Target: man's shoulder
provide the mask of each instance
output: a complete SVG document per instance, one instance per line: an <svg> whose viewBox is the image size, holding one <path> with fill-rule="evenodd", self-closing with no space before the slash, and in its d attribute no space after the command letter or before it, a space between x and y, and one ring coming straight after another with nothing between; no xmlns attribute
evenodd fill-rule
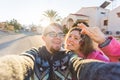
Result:
<svg viewBox="0 0 120 80"><path fill-rule="evenodd" d="M30 49L21 54L22 55L28 56L29 57L33 57L31 58L35 57L34 58L38 55L38 49L33 47L33 48Z"/></svg>
<svg viewBox="0 0 120 80"><path fill-rule="evenodd" d="M32 54L33 55L38 53L38 49L36 48L31 48L31 49L26 51L26 53Z"/></svg>

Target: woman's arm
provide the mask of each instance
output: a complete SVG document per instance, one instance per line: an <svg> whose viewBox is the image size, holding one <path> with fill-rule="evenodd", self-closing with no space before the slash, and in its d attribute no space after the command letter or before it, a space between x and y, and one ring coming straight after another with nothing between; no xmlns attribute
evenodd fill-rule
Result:
<svg viewBox="0 0 120 80"><path fill-rule="evenodd" d="M84 25L85 24L80 24L78 25L82 30L82 34L86 34L92 38L90 39L92 39L99 44L99 46L104 53L105 54L110 58L111 62L118 62L120 58L120 42L115 39L116 38L110 37L106 38L106 37L101 31L98 27L89 27L89 28Z"/></svg>

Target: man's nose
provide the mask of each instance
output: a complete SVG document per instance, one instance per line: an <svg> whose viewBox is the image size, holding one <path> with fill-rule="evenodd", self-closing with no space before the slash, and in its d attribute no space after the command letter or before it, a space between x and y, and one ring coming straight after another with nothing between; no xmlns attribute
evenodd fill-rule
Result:
<svg viewBox="0 0 120 80"><path fill-rule="evenodd" d="M57 35L56 38L61 39L63 39L61 36Z"/></svg>

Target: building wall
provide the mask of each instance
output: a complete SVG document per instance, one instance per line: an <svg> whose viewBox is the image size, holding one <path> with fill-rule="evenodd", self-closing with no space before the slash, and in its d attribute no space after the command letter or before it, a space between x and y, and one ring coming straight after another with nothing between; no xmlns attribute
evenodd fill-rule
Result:
<svg viewBox="0 0 120 80"><path fill-rule="evenodd" d="M68 19L71 18L73 19L73 23L74 22L78 19L80 19L87 20L87 21L89 25L89 26L94 27L96 26L101 28L101 30L107 31L111 31L109 32L113 34L111 35L115 35L118 30L120 33L120 6L116 8L110 11L110 10L98 7L84 7L80 9L80 10L73 14L82 14L87 16L89 17L81 16L69 15L65 18L64 23L65 24L66 24ZM107 21L107 25L106 26L105 21ZM119 12L119 17L118 15Z"/></svg>
<svg viewBox="0 0 120 80"><path fill-rule="evenodd" d="M89 25L92 26L97 26L101 28L103 28L103 20L108 18L109 9L108 11L108 9L104 9L99 7L85 7L81 9L76 13L78 13L83 14L89 16Z"/></svg>
<svg viewBox="0 0 120 80"><path fill-rule="evenodd" d="M116 31L120 31L120 17L118 17L117 13L120 13L120 6L116 8L111 11L110 10L109 18L109 22L108 26L109 24L108 30L113 32L115 34Z"/></svg>
<svg viewBox="0 0 120 80"><path fill-rule="evenodd" d="M0 30L4 30L5 28L5 22L0 22Z"/></svg>
<svg viewBox="0 0 120 80"><path fill-rule="evenodd" d="M104 27L103 22L104 24L103 20L106 19L104 20L108 19L108 15L109 11L108 9L104 9L99 7L84 7L82 8L74 14L82 14L87 16L88 17L83 16L79 16L71 15L73 16L69 15L65 18L66 20L64 20L64 23L68 23L67 22L67 19L72 18L73 20L74 23L77 19L82 19L87 21L89 25L89 26L93 27L98 26L96 27L104 28L103 25Z"/></svg>
<svg viewBox="0 0 120 80"><path fill-rule="evenodd" d="M97 11L96 9L97 13L96 15L96 19L97 23L96 21L96 26L98 26L102 29L107 29L108 25L104 25L104 21L109 19L108 18L108 17L110 10L98 7Z"/></svg>
<svg viewBox="0 0 120 80"><path fill-rule="evenodd" d="M96 18L97 16L96 15L97 11L96 13L96 8L92 7L84 7L80 9L77 13L79 14L83 14L89 16L89 20L88 18L89 23L87 23L91 26L96 26ZM94 16L94 17L93 18L93 16Z"/></svg>

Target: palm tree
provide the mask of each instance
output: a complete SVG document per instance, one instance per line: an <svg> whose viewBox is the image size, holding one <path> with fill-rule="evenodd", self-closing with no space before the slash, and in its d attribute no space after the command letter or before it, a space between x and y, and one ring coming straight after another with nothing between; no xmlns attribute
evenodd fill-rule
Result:
<svg viewBox="0 0 120 80"><path fill-rule="evenodd" d="M55 11L53 10L48 10L43 12L45 13L43 15L49 19L51 23L52 22L57 22L61 20L61 17L57 15L59 14Z"/></svg>

